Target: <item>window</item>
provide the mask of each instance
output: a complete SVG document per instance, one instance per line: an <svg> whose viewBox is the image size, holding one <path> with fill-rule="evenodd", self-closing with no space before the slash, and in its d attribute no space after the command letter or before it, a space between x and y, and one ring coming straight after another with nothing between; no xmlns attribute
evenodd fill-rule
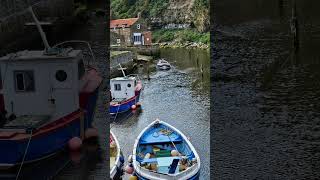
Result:
<svg viewBox="0 0 320 180"><path fill-rule="evenodd" d="M127 87L130 88L131 86L131 84L127 84Z"/></svg>
<svg viewBox="0 0 320 180"><path fill-rule="evenodd" d="M31 92L35 90L34 74L33 71L14 71L15 86L15 90L21 92Z"/></svg>
<svg viewBox="0 0 320 180"><path fill-rule="evenodd" d="M140 24L137 24L137 29L140 29Z"/></svg>
<svg viewBox="0 0 320 180"><path fill-rule="evenodd" d="M57 78L55 79L61 82L65 81L67 78L67 73L63 70L58 70L59 71L56 71L55 77Z"/></svg>
<svg viewBox="0 0 320 180"><path fill-rule="evenodd" d="M121 91L121 84L114 84L114 87L115 91Z"/></svg>
<svg viewBox="0 0 320 180"><path fill-rule="evenodd" d="M82 58L78 63L78 79L80 80L85 73L85 68Z"/></svg>
<svg viewBox="0 0 320 180"><path fill-rule="evenodd" d="M119 45L121 41L118 37L117 42Z"/></svg>

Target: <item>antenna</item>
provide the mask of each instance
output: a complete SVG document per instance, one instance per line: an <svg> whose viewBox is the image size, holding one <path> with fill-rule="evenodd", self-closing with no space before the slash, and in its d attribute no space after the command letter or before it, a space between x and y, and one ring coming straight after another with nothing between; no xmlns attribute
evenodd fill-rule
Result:
<svg viewBox="0 0 320 180"><path fill-rule="evenodd" d="M41 26L39 21L35 15L31 6L30 5L28 9L31 14L33 18L33 20L34 20L39 32L42 39L45 47L45 51L47 52L50 48L51 50L51 48L48 43L46 36Z"/></svg>

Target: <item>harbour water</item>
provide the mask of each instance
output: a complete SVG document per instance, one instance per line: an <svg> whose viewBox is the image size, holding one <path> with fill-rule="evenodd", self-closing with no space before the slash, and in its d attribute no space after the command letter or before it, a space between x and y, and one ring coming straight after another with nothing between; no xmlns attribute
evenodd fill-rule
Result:
<svg viewBox="0 0 320 180"><path fill-rule="evenodd" d="M320 59L318 51L319 41L319 13L316 9L319 5L319 1L310 1L296 0L298 24L299 48L295 55L293 47L293 37L290 31L290 20L292 16L293 0L251 0L239 1L228 0L215 2L216 15L214 33L215 42L212 46L213 57L211 69L212 81L212 106L211 110L212 126L212 139L214 144L211 161L213 172L212 177L217 179L314 179L320 176L319 172L319 127L319 65Z"/></svg>
<svg viewBox="0 0 320 180"><path fill-rule="evenodd" d="M210 76L209 72L210 60L210 56L209 51L205 50L169 49L161 49L161 57L166 58L173 66L172 70L164 71L156 71L154 67L156 60L150 66L153 70L150 74L150 80L143 79L144 88L140 100L142 104L141 110L135 112L120 116L110 124L110 128L117 137L124 155L126 159L132 152L133 146L136 138L143 129L157 118L167 122L182 131L186 136L190 137L191 141L195 147L201 159L201 174L200 179L209 179L210 175L210 127L210 101L209 97L210 89ZM143 73L139 75L146 77ZM143 72L138 70L139 73Z"/></svg>

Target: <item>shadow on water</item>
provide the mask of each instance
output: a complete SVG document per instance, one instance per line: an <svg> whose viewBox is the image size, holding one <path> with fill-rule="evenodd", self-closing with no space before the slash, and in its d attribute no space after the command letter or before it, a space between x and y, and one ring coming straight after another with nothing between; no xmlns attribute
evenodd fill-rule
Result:
<svg viewBox="0 0 320 180"><path fill-rule="evenodd" d="M200 155L201 163L201 179L209 179L210 175L209 170L210 149L209 145L210 139L210 131L209 126L210 122L209 111L210 107L209 92L209 87L210 79L209 68L210 60L208 51L198 50L176 49L161 49L161 58L166 58L173 66L170 70L164 71L158 71L154 69L155 60L151 66L150 82L146 79L143 80L144 89L141 95L142 111L133 115L130 115L126 118L118 120L110 125L111 129L117 137L124 155L126 159L131 154L135 139L141 131L145 127L158 118L171 124L179 129L187 136L191 138L191 141ZM147 72L145 71L138 71L139 72Z"/></svg>
<svg viewBox="0 0 320 180"><path fill-rule="evenodd" d="M297 16L299 23L299 50L294 55L293 44L293 37L290 31L290 21L292 16L293 0L261 0L257 1L249 0L238 2L231 0L217 2L217 23L215 31L217 41L213 47L214 61L212 65L212 74L215 80L211 85L213 89L212 94L213 99L212 104L211 115L214 122L213 135L215 145L212 156L212 163L215 179L228 179L232 178L251 179L259 178L266 179L314 179L319 177L319 163L320 157L318 152L320 142L319 135L320 123L319 125L320 60L318 49L320 42L320 24L318 20L320 15L316 7L320 5L319 1L308 1L296 0L297 6Z"/></svg>

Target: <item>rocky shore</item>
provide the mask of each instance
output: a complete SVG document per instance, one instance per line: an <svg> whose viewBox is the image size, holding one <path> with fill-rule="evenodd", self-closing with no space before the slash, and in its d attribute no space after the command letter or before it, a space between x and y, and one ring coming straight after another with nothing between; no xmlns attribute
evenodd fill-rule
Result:
<svg viewBox="0 0 320 180"><path fill-rule="evenodd" d="M208 44L192 42L182 42L184 43L178 42L163 42L165 43L160 43L158 44L160 48L179 48L196 49L208 49L211 47Z"/></svg>

